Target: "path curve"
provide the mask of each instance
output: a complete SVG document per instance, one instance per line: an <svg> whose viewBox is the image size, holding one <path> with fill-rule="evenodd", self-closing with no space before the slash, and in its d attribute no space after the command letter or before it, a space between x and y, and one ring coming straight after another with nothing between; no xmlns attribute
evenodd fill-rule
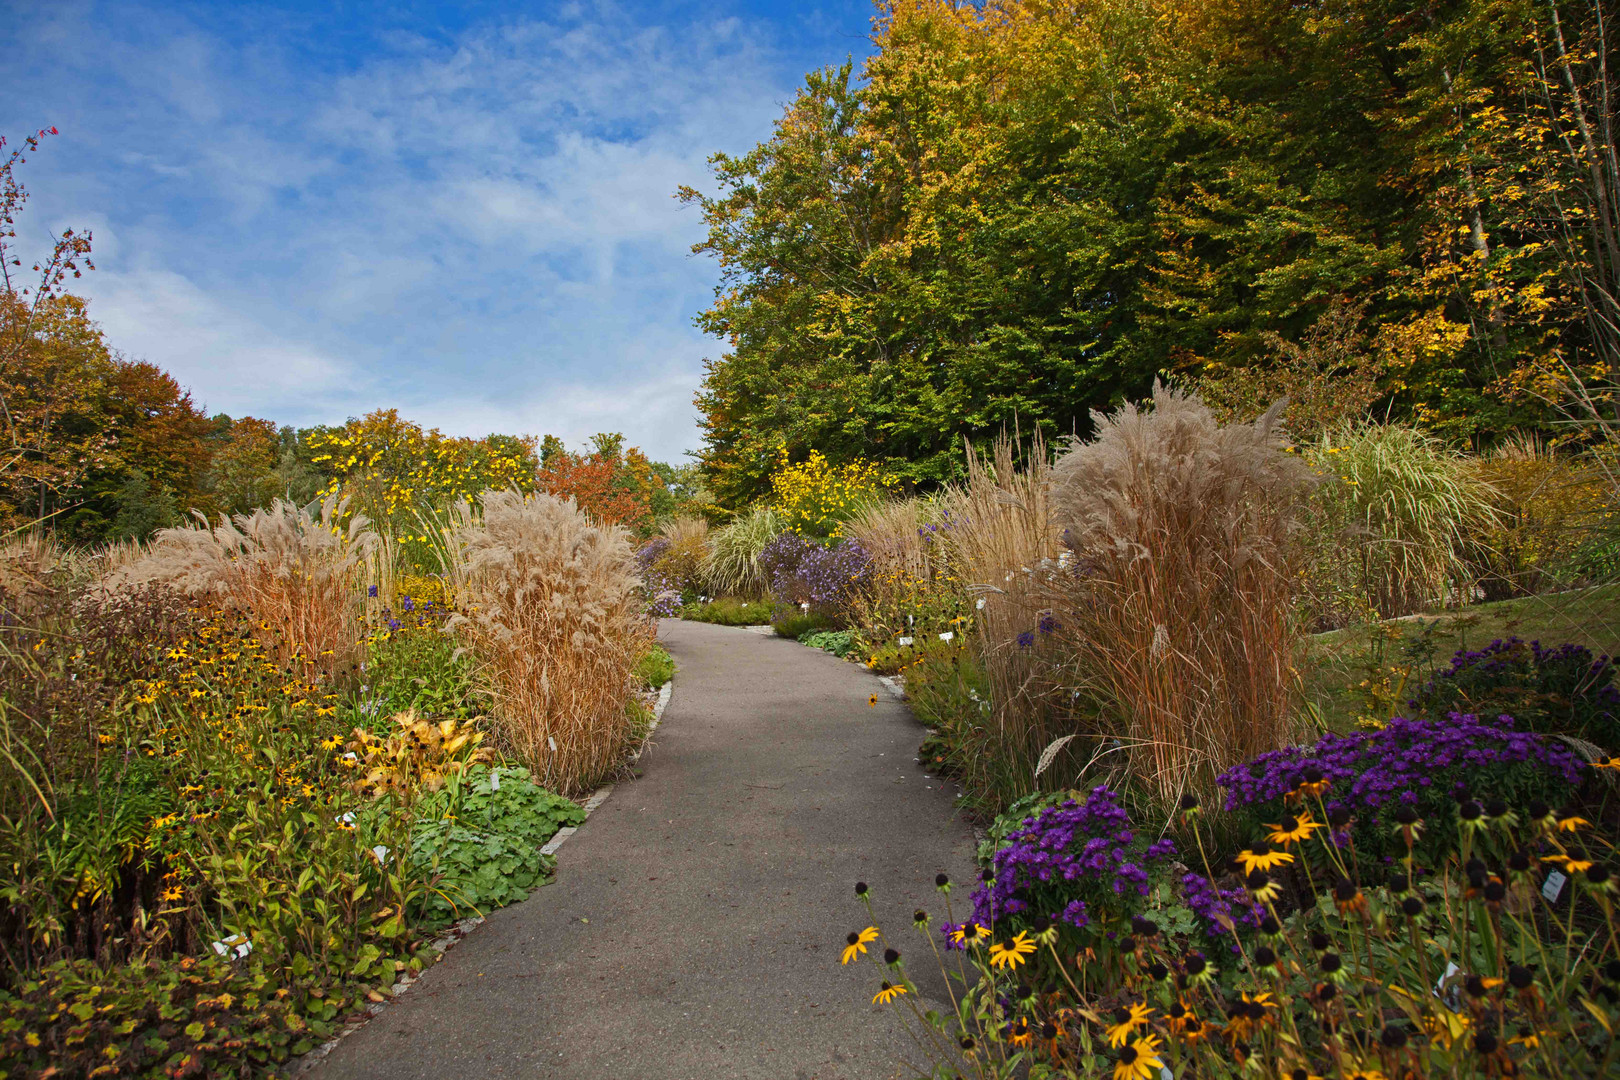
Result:
<svg viewBox="0 0 1620 1080"><path fill-rule="evenodd" d="M838 967L843 935L865 923L851 891L857 879L870 883L878 915L900 948L923 944L909 925L915 908L943 913L932 879L941 869L965 885L973 870L973 837L953 806L955 788L925 775L914 759L923 730L866 670L796 643L747 631L665 619L659 634L679 665L675 689L638 780L621 784L560 851L557 881L523 902L496 912L388 1009L336 1047L310 1080L519 1077L565 1080L866 1080L897 1075L895 1055L912 1048L888 1009L870 1005L878 972Z"/></svg>

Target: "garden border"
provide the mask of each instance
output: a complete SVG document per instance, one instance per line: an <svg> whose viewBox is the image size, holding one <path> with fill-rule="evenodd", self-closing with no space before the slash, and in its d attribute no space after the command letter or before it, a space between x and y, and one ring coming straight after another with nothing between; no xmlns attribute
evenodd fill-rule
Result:
<svg viewBox="0 0 1620 1080"><path fill-rule="evenodd" d="M423 972L403 974L387 991L387 998L366 1006L365 1016L346 1025L332 1038L304 1054L288 1062L281 1071L287 1077L300 1076L315 1068L347 1037L385 1010L390 1003L411 988L428 969L424 967ZM638 762L646 751L672 696L674 680L672 676L660 689L652 710L653 716L641 744L628 758L628 764ZM444 934L428 945L441 959L446 952L487 919L481 915L458 921ZM610 782L599 788L581 804L587 818L611 795L616 785ZM567 826L559 829L541 849L542 855L555 855L559 848L578 830L578 826Z"/></svg>

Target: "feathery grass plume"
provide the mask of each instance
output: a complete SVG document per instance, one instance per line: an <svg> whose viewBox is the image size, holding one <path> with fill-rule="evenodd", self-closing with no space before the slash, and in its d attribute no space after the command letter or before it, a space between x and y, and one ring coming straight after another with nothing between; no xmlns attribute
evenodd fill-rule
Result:
<svg viewBox="0 0 1620 1080"><path fill-rule="evenodd" d="M463 502L456 506L452 575L465 612L448 623L478 658L478 672L494 702L494 731L502 748L525 763L540 783L567 796L586 793L622 761L635 733L630 710L637 663L648 648L652 631L641 617L630 532L617 525L595 526L570 499L507 490L484 492L480 512Z"/></svg>
<svg viewBox="0 0 1620 1080"><path fill-rule="evenodd" d="M194 597L205 597L252 614L266 645L281 662L296 661L330 674L353 661L362 646L362 584L380 541L363 515L349 515L346 526L339 524L347 514L346 501L331 495L320 503L318 514L279 499L269 508L222 517L213 527L199 514L199 524L159 530L142 557L108 574L103 583L113 588L149 583L162 584Z"/></svg>
<svg viewBox="0 0 1620 1080"><path fill-rule="evenodd" d="M708 537L709 552L704 566L704 579L710 591L717 596L734 595L746 598L764 597L769 585L766 574L759 561L760 555L769 543L783 531L783 524L774 510L767 506L755 506L726 525L710 533Z"/></svg>
<svg viewBox="0 0 1620 1080"><path fill-rule="evenodd" d="M1312 501L1309 519L1314 581L1326 583L1385 619L1405 615L1465 599L1473 585L1463 553L1474 534L1495 524L1498 516L1492 502L1499 496L1463 455L1449 449L1433 436L1406 425L1368 424L1336 429L1308 450L1307 459L1324 480Z"/></svg>
<svg viewBox="0 0 1620 1080"><path fill-rule="evenodd" d="M1292 664L1301 634L1294 615L1297 523L1313 481L1309 468L1284 451L1277 405L1253 423L1221 426L1197 397L1155 385L1151 410L1130 403L1111 415L1093 414L1097 434L1091 442L1072 444L1053 466L1052 514L1075 561L1070 571L1046 578L1064 601L1061 616L1080 665L1106 691L1133 775L1166 804L1190 788L1209 798L1219 771L1287 743L1297 674Z"/></svg>

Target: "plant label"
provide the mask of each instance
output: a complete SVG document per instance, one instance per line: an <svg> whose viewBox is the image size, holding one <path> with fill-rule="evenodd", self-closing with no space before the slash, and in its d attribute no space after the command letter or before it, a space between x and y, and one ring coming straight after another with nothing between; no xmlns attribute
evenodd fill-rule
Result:
<svg viewBox="0 0 1620 1080"><path fill-rule="evenodd" d="M1550 902L1556 902L1567 880L1566 874L1555 870L1550 872L1542 887L1542 895Z"/></svg>

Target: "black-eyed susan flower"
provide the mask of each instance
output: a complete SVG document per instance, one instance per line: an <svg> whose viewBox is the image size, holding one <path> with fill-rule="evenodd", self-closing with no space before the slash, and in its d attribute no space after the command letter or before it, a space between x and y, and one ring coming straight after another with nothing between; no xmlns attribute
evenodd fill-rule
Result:
<svg viewBox="0 0 1620 1080"><path fill-rule="evenodd" d="M1146 1035L1121 1048L1119 1059L1114 1068L1114 1080L1154 1080L1164 1066L1158 1054L1160 1047L1158 1039L1151 1035Z"/></svg>
<svg viewBox="0 0 1620 1080"><path fill-rule="evenodd" d="M1275 844L1286 844L1308 840L1312 833L1324 826L1314 821L1308 811L1297 815L1291 815L1285 818L1282 823L1267 826L1271 831L1267 837L1268 841Z"/></svg>
<svg viewBox="0 0 1620 1080"><path fill-rule="evenodd" d="M875 707L879 698L875 692L869 696L868 703L870 707Z"/></svg>
<svg viewBox="0 0 1620 1080"><path fill-rule="evenodd" d="M1114 1013L1114 1023L1106 1028L1104 1034L1110 1046L1115 1047L1124 1045L1138 1029L1146 1026L1153 1010L1144 1003L1137 1003L1126 1007L1121 1007Z"/></svg>
<svg viewBox="0 0 1620 1080"><path fill-rule="evenodd" d="M991 930L970 920L953 929L949 935L952 942L959 945L966 945L977 944L991 936Z"/></svg>
<svg viewBox="0 0 1620 1080"><path fill-rule="evenodd" d="M1024 963L1028 955L1033 954L1037 949L1036 943L1028 939L1027 932L1021 930L1009 943L995 943L990 946L990 963L993 968L1009 967L1014 968Z"/></svg>
<svg viewBox="0 0 1620 1080"><path fill-rule="evenodd" d="M1270 903L1281 895L1281 886L1266 873L1261 870L1249 871L1245 878L1245 884L1253 896L1262 903Z"/></svg>
<svg viewBox="0 0 1620 1080"><path fill-rule="evenodd" d="M905 986L892 984L885 980L872 1000L874 1004L888 1004L905 994L907 991Z"/></svg>
<svg viewBox="0 0 1620 1080"><path fill-rule="evenodd" d="M1033 1030L1026 1019L1021 1018L1008 1026L1006 1033L1007 1039L1013 1046L1021 1048L1028 1047L1033 1039Z"/></svg>
<svg viewBox="0 0 1620 1080"><path fill-rule="evenodd" d="M1260 842L1239 853L1237 859L1246 875L1255 871L1268 871L1274 868L1294 861L1294 856L1289 852L1272 850L1270 843Z"/></svg>
<svg viewBox="0 0 1620 1080"><path fill-rule="evenodd" d="M1557 831L1573 833L1584 827L1589 827L1591 823L1586 819L1573 813L1561 813L1557 818L1555 823Z"/></svg>
<svg viewBox="0 0 1620 1080"><path fill-rule="evenodd" d="M880 936L877 927L869 927L861 931L850 933L847 939L847 944L841 955L841 964L846 965L860 955L865 954L867 950L866 946Z"/></svg>

